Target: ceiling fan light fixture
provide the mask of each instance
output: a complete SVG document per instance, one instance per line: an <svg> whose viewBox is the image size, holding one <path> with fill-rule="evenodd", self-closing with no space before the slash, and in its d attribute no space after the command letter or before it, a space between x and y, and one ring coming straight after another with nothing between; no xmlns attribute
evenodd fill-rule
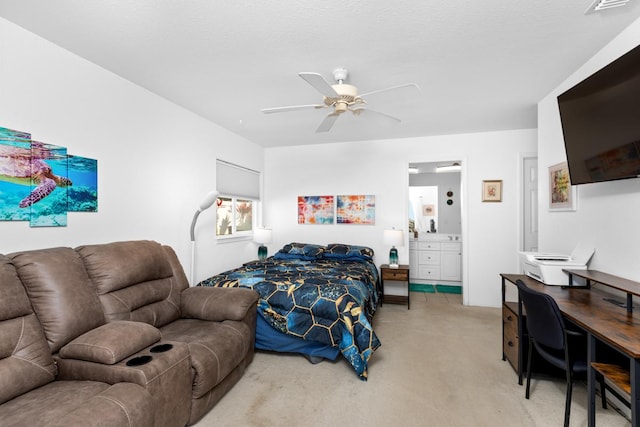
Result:
<svg viewBox="0 0 640 427"><path fill-rule="evenodd" d="M457 172L461 170L461 166L460 163L455 162L449 165L445 165L437 166L436 169L436 173Z"/></svg>
<svg viewBox="0 0 640 427"><path fill-rule="evenodd" d="M587 14L598 12L604 10L618 7L626 5L630 0L595 0L584 13Z"/></svg>

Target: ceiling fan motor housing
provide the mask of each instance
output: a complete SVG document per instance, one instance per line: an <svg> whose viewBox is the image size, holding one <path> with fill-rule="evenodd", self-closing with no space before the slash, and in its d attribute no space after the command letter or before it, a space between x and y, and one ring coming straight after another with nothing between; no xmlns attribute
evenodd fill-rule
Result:
<svg viewBox="0 0 640 427"><path fill-rule="evenodd" d="M343 112L347 110L347 107L356 103L360 103L361 101L357 94L357 89L355 86L347 84L336 84L331 86L334 89L338 96L336 97L325 97L324 103L329 106L334 105L336 112Z"/></svg>

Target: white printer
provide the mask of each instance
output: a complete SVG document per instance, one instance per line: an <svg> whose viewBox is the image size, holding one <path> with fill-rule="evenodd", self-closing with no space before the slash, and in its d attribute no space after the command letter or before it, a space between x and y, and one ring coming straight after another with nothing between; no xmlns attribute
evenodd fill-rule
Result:
<svg viewBox="0 0 640 427"><path fill-rule="evenodd" d="M568 274L562 271L563 269L586 270L589 262L594 252L594 247L582 243L577 245L570 255L566 255L554 253L532 252L519 252L521 263L525 274L547 285L569 286ZM574 277L574 285L580 285L579 283L575 283L577 278Z"/></svg>

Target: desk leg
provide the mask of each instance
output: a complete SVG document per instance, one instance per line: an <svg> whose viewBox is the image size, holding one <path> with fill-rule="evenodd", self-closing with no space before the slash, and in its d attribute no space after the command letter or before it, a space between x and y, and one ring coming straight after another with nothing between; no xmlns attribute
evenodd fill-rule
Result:
<svg viewBox="0 0 640 427"><path fill-rule="evenodd" d="M588 425L590 427L595 427L595 388L596 380L595 375L595 371L591 366L591 362L596 361L596 339L592 333L588 333L587 366L587 370L588 374L587 379L587 387L588 391L587 395Z"/></svg>
<svg viewBox="0 0 640 427"><path fill-rule="evenodd" d="M523 384L524 356L524 342L525 344L524 329L523 306L519 293L518 294L518 323L517 327L518 331L518 384L521 385ZM526 342L529 342L528 337ZM531 345L531 343L528 344Z"/></svg>
<svg viewBox="0 0 640 427"><path fill-rule="evenodd" d="M638 388L640 384L640 360L638 359L632 358L630 362L630 371L631 393L631 416L632 426L636 427L640 426L640 418L639 420L640 412L640 400L639 402L640 394Z"/></svg>

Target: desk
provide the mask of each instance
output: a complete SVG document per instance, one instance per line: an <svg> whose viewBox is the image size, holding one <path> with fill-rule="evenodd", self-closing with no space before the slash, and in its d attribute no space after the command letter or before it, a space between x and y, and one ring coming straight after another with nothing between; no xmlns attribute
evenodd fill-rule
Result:
<svg viewBox="0 0 640 427"><path fill-rule="evenodd" d="M635 316L622 307L607 301L612 295L595 286L590 289L574 289L558 286L547 286L525 275L509 274L501 274L503 298L504 299L506 282L514 283L520 278L528 287L552 296L556 302L563 316L588 333L589 340L588 349L588 360L589 364L596 361L596 341L600 341L618 351L629 359L629 365L631 388L631 409L633 426L640 426L640 315ZM588 400L589 426L595 426L595 371L590 368L588 375ZM520 351L519 362L521 364L523 339L519 341ZM518 305L519 315L523 314L520 301ZM523 369L519 369L520 375Z"/></svg>

